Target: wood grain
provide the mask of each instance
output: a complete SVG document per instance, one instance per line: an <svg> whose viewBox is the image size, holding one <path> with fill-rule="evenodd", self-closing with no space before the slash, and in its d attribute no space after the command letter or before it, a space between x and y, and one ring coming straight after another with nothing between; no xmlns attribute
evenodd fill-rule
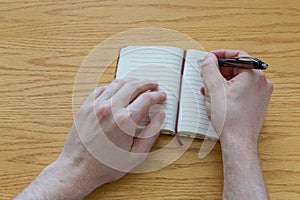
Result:
<svg viewBox="0 0 300 200"><path fill-rule="evenodd" d="M271 199L300 199L300 62L300 23L299 0L275 1L271 0L249 1L195 1L131 1L127 0L103 1L90 0L86 1L43 1L33 0L21 1L0 1L0 70L1 74L0 85L0 149L0 199L10 199L29 183L44 167L57 158L73 120L72 109L72 91L77 71L81 63L91 50L100 42L113 35L131 28L146 27L162 27L172 29L188 35L203 45L207 50L224 48L247 50L253 57L258 57L270 64L270 69L266 72L267 76L274 84L275 89L268 110L264 126L261 132L259 150L268 189ZM199 160L197 156L201 141L195 141L182 157L170 166L156 172L143 174L130 174L116 183L105 185L94 192L86 199L220 199L222 194L222 165L220 144L204 159ZM112 80L114 69L110 66L100 84L106 84ZM160 148L169 140L169 136L161 136L154 148Z"/></svg>

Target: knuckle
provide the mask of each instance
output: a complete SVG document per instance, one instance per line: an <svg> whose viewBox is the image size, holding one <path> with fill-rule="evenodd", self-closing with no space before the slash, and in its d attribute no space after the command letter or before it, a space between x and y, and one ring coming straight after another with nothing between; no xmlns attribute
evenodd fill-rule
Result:
<svg viewBox="0 0 300 200"><path fill-rule="evenodd" d="M94 94L99 94L101 92L105 91L106 87L107 86L99 86L99 87L95 89Z"/></svg>
<svg viewBox="0 0 300 200"><path fill-rule="evenodd" d="M86 118L89 114L94 112L95 107L95 103L93 102L88 102L90 103L86 103L81 106L78 111L76 115L77 117L82 118L80 117Z"/></svg>
<svg viewBox="0 0 300 200"><path fill-rule="evenodd" d="M132 114L129 112L125 113L123 113L116 116L115 120L117 123L118 124L121 126L127 124L129 123L127 122L130 122Z"/></svg>
<svg viewBox="0 0 300 200"><path fill-rule="evenodd" d="M100 91L98 90L103 90L107 87L103 86L99 86L96 90Z"/></svg>
<svg viewBox="0 0 300 200"><path fill-rule="evenodd" d="M142 101L146 103L152 103L154 101L154 97L149 93L145 93L141 94Z"/></svg>
<svg viewBox="0 0 300 200"><path fill-rule="evenodd" d="M95 108L95 101L89 101L91 102L86 102L80 107L79 111L83 111L84 110L88 112L90 112L94 110Z"/></svg>
<svg viewBox="0 0 300 200"><path fill-rule="evenodd" d="M112 108L111 104L104 104L100 106L99 107L97 111L100 115L104 117L108 117L111 116L112 112Z"/></svg>
<svg viewBox="0 0 300 200"><path fill-rule="evenodd" d="M86 106L82 106L78 111L76 115L76 117L82 118L80 117L85 117L88 112L89 114L92 110L90 105L84 105Z"/></svg>
<svg viewBox="0 0 300 200"><path fill-rule="evenodd" d="M116 79L114 80L116 84L118 84L123 85L127 83L129 81L125 78L120 78L122 79Z"/></svg>
<svg viewBox="0 0 300 200"><path fill-rule="evenodd" d="M99 92L100 91L102 90L102 87L98 87L94 89L89 95L88 100L91 101L95 100L97 95Z"/></svg>
<svg viewBox="0 0 300 200"><path fill-rule="evenodd" d="M139 83L136 79L135 81L132 81L128 82L128 86L131 88L138 88L139 87Z"/></svg>
<svg viewBox="0 0 300 200"><path fill-rule="evenodd" d="M91 112L94 111L95 107L95 105L93 101L92 103L90 103L83 107L85 111L86 110L87 112Z"/></svg>

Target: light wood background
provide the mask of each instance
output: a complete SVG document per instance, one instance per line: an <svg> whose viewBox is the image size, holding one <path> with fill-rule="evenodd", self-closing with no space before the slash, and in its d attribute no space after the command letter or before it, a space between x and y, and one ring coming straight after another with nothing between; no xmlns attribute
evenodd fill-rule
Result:
<svg viewBox="0 0 300 200"><path fill-rule="evenodd" d="M268 78L274 83L274 91L260 138L259 148L264 174L271 199L300 199L300 42L300 5L298 0L219 1L186 1L182 0L170 1L134 1L130 0L102 1L93 0L85 1L48 1L30 0L26 1L2 0L0 4L0 151L0 199L10 199L29 183L45 166L54 161L60 152L73 120L72 109L72 91L77 71L83 60L97 44L117 33L133 28L154 26L172 29L188 35L200 43L208 50L224 48L231 49L242 49L248 51L252 56L260 58L271 65L266 73ZM202 141L196 141L179 160L164 169L151 173L129 175L117 182L103 186L92 193L87 199L221 199L223 178L220 145L216 145L212 152L203 160L198 159L198 151ZM169 136L161 136L154 148L160 148L169 140ZM100 84L105 84L112 80L112 69Z"/></svg>

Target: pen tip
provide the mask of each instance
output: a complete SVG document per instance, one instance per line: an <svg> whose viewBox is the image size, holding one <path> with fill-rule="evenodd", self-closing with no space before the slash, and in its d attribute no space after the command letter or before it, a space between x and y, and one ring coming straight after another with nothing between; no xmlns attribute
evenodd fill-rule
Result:
<svg viewBox="0 0 300 200"><path fill-rule="evenodd" d="M268 64L264 63L262 65L264 69L267 69L268 68Z"/></svg>

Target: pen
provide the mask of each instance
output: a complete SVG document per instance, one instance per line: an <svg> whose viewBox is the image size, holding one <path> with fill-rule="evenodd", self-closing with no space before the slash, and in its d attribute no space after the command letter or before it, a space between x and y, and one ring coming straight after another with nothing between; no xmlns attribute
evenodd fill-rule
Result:
<svg viewBox="0 0 300 200"><path fill-rule="evenodd" d="M229 59L223 58L218 58L218 63L220 67L230 67L248 69L256 69L265 70L268 68L268 64L267 64L260 60L256 58L248 57L237 57Z"/></svg>

